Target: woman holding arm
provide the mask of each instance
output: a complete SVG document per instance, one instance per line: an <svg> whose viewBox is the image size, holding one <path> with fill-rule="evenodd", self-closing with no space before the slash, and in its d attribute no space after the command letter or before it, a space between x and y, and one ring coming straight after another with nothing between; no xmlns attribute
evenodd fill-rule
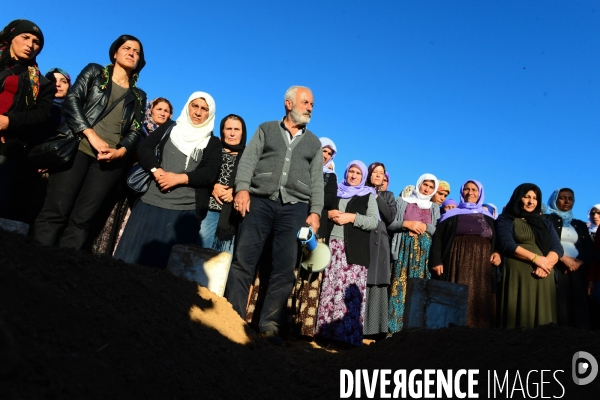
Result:
<svg viewBox="0 0 600 400"><path fill-rule="evenodd" d="M144 169L152 173L155 180L137 203L131 215L115 253L114 257L129 263L136 263L152 267L165 268L172 248L175 244L196 244L201 221L199 217L207 207L211 190L217 178L222 158L222 147L218 138L213 135L216 106L212 97L206 92L195 92L190 96L177 120L160 126L141 144L138 150L139 162ZM161 159L157 160L155 149L158 145Z"/></svg>
<svg viewBox="0 0 600 400"><path fill-rule="evenodd" d="M504 270L499 300L499 326L507 328L523 327L528 328L551 323L557 323L556 290L553 267L563 255L563 249L551 222L541 217L541 191L537 185L525 182L516 188L504 210L496 221L497 246L504 260Z"/></svg>
<svg viewBox="0 0 600 400"><path fill-rule="evenodd" d="M139 72L145 65L143 48L139 40L129 35L122 35L110 46L109 55L112 64L105 67L92 63L84 68L69 91L62 107L66 122L57 130L64 134L80 134L84 136L75 155L65 164L50 172L47 194L43 208L35 222L33 236L40 244L80 249L87 239L91 222L121 177L126 164L125 159L134 151L141 134L141 125L146 96L143 91L135 87Z"/></svg>
<svg viewBox="0 0 600 400"><path fill-rule="evenodd" d="M356 346L362 345L366 298L367 270L370 260L369 240L371 231L377 227L377 205L374 189L365 185L367 177L367 168L363 162L355 160L348 164L343 181L339 184L337 193L339 201L337 209L328 211L328 216L334 223L330 236L329 246L332 252L331 264L324 270L323 281L318 309L317 334L323 337L349 343Z"/></svg>
<svg viewBox="0 0 600 400"><path fill-rule="evenodd" d="M429 252L432 244L432 237L436 229L436 225L440 215L439 206L431 201L432 197L438 188L438 180L433 174L423 174L418 180L414 190L410 196L398 198L397 203L397 215L387 230L394 233L392 245L392 257L395 261L392 268L391 284L389 299L389 316L388 325L390 334L397 333L403 328L406 294L407 278L421 278L430 279L431 276L428 267Z"/></svg>

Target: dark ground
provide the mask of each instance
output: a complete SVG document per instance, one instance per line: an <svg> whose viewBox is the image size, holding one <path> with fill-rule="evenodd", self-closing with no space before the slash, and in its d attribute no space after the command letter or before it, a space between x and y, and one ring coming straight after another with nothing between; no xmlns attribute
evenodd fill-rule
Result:
<svg viewBox="0 0 600 400"><path fill-rule="evenodd" d="M38 247L26 238L0 231L0 399L301 399L335 399L340 397L340 369L431 369L479 369L480 398L487 398L487 370L496 370L499 376L509 370L509 387L513 386L517 370L533 397L541 376L532 372L527 386L526 377L529 370L564 370L556 375L564 390L548 372L544 377L544 396L560 396L564 399L600 399L600 376L588 386L576 386L571 378L571 358L576 351L587 351L600 360L600 332L548 326L526 331L510 330L480 330L460 327L431 331L413 330L361 348L349 349L288 339L283 347L266 346L247 328L225 300L192 283L173 276L167 271L155 270L85 253ZM512 398L525 398L521 391L514 391ZM495 398L507 398L506 390Z"/></svg>

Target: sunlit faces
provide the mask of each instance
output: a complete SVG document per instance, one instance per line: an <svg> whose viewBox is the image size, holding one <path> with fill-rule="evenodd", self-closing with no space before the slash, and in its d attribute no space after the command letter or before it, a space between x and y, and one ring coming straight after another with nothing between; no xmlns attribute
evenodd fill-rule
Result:
<svg viewBox="0 0 600 400"><path fill-rule="evenodd" d="M140 51L141 45L137 41L133 40L128 40L121 45L117 50L114 55L115 63L119 64L122 68L129 71L134 70L137 66L140 56Z"/></svg>
<svg viewBox="0 0 600 400"><path fill-rule="evenodd" d="M523 210L527 212L533 212L536 208L537 207L538 201L536 193L533 190L529 190L521 199L521 205Z"/></svg>
<svg viewBox="0 0 600 400"><path fill-rule="evenodd" d="M477 202L479 198L479 189L475 183L471 182L467 182L463 187L463 191L462 193L464 201L470 203L477 203Z"/></svg>
<svg viewBox="0 0 600 400"><path fill-rule="evenodd" d="M286 100L286 106L291 107L290 116L293 123L297 125L305 125L309 123L312 114L312 110L314 105L314 101L312 93L310 90L303 88L298 88L296 92L296 98L294 103L288 104L289 100Z"/></svg>
<svg viewBox="0 0 600 400"><path fill-rule="evenodd" d="M600 210L596 209L598 208L593 208L590 212L590 218L592 221L594 225L600 226Z"/></svg>
<svg viewBox="0 0 600 400"><path fill-rule="evenodd" d="M188 108L189 117L193 125L199 125L203 123L208 119L209 115L209 107L206 101L201 98L197 98L199 99L195 99L189 103Z"/></svg>
<svg viewBox="0 0 600 400"><path fill-rule="evenodd" d="M558 194L556 202L556 207L557 205L558 210L568 212L566 211L570 211L573 207L574 203L574 193L569 190L561 190Z"/></svg>
<svg viewBox="0 0 600 400"><path fill-rule="evenodd" d="M438 189L438 190L433 196L431 200L434 203L440 205L444 202L449 194L449 192L443 189Z"/></svg>
<svg viewBox="0 0 600 400"><path fill-rule="evenodd" d="M423 195L427 196L433 193L434 192L435 184L432 180L427 180L423 181L419 188L419 192Z"/></svg>
<svg viewBox="0 0 600 400"><path fill-rule="evenodd" d="M225 121L223 130L225 143L232 146L240 144L242 136L242 122L236 119L230 118Z"/></svg>
<svg viewBox="0 0 600 400"><path fill-rule="evenodd" d="M56 91L55 98L64 98L66 95L68 91L69 87L69 83L65 76L60 73L54 72L53 74L55 78L56 82Z"/></svg>
<svg viewBox="0 0 600 400"><path fill-rule="evenodd" d="M389 183L387 176L384 175L383 182L381 189L383 191L387 191Z"/></svg>
<svg viewBox="0 0 600 400"><path fill-rule="evenodd" d="M330 147L326 146L322 148L323 156L323 165L325 166L331 159L333 155L333 151Z"/></svg>
<svg viewBox="0 0 600 400"><path fill-rule="evenodd" d="M35 58L41 49L40 41L38 37L30 33L24 33L14 37L11 42L10 48L10 52L11 58L15 59L26 60L31 60Z"/></svg>
<svg viewBox="0 0 600 400"><path fill-rule="evenodd" d="M376 166L378 167L374 168L371 174L370 182L373 186L378 187L382 186L384 181L385 176L385 172L383 167L381 166Z"/></svg>
<svg viewBox="0 0 600 400"><path fill-rule="evenodd" d="M362 180L362 172L359 167L352 165L349 169L347 173L346 179L347 183L351 186L356 186L360 184Z"/></svg>
<svg viewBox="0 0 600 400"><path fill-rule="evenodd" d="M159 102L154 104L151 111L151 116L153 121L159 126L166 122L172 115L172 111L170 108L168 103L164 102Z"/></svg>

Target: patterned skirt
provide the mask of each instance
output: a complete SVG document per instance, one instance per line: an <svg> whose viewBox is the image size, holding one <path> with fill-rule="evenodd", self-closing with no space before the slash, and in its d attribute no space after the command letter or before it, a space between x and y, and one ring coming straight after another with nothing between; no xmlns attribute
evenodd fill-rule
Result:
<svg viewBox="0 0 600 400"><path fill-rule="evenodd" d="M450 282L468 285L467 325L476 328L490 328L495 326L496 316L496 295L492 291L493 267L490 262L491 246L490 240L474 235L455 236L451 248L449 265L444 265L444 274Z"/></svg>
<svg viewBox="0 0 600 400"><path fill-rule="evenodd" d="M362 345L364 316L366 300L367 267L355 264L348 264L346 257L344 240L338 239L330 239L329 246L332 252L331 265L324 270L321 292L318 309L317 334L323 337L349 343L358 346Z"/></svg>
<svg viewBox="0 0 600 400"><path fill-rule="evenodd" d="M432 242L431 236L426 232L420 235L411 235L404 231L400 236L401 243L397 260L393 266L391 281L389 301L389 333L395 333L403 329L405 306L407 278L423 278L430 279L431 277L428 267L428 260L429 252Z"/></svg>

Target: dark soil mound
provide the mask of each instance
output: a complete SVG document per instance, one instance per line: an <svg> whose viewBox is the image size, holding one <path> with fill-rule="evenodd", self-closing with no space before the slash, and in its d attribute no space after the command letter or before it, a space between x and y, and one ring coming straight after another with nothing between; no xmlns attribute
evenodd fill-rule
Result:
<svg viewBox="0 0 600 400"><path fill-rule="evenodd" d="M512 388L516 370L520 371L523 384L529 370L565 370L557 375L563 390L548 372L543 380L549 382L543 396L565 392L564 398L597 398L600 378L586 386L576 386L571 378L571 358L576 351L587 351L600 360L600 333L549 326L527 331L483 330L452 328L435 331L407 331L390 339L357 349L341 349L288 339L283 347L266 346L243 323L227 302L195 284L173 276L168 272L124 263L110 258L52 248L37 247L30 239L0 231L0 399L202 399L280 399L332 399L340 397L340 369L421 369L479 369L480 398L487 398L487 370L496 370L499 376L509 369L509 383ZM518 390L512 398L524 398ZM507 397L497 393L496 398Z"/></svg>

